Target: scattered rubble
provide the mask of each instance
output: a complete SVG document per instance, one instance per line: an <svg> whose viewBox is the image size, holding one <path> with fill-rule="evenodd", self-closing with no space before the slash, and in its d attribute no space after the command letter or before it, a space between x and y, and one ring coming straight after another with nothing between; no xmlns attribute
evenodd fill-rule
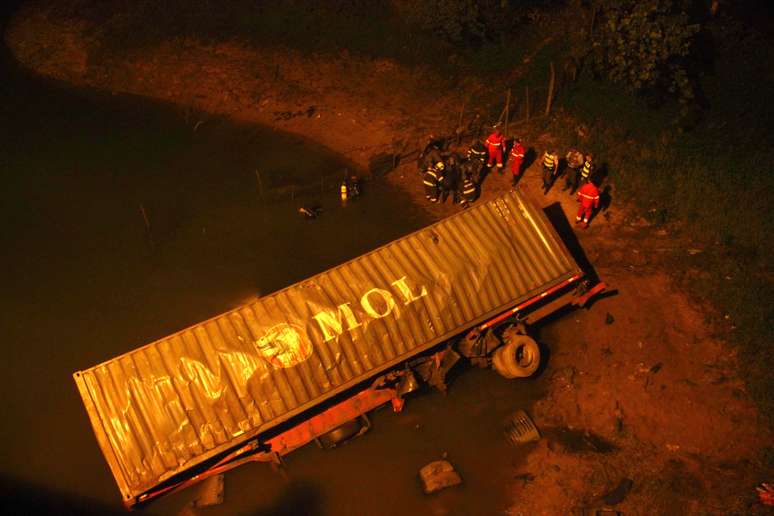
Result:
<svg viewBox="0 0 774 516"><path fill-rule="evenodd" d="M425 494L431 494L443 489L462 484L462 479L448 460L438 460L430 463L420 469L419 476L423 486L423 490Z"/></svg>

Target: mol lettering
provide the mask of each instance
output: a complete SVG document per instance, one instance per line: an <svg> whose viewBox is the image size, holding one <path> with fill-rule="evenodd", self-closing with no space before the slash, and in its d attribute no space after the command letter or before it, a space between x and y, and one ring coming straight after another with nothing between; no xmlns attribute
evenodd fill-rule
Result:
<svg viewBox="0 0 774 516"><path fill-rule="evenodd" d="M359 304L367 316L373 319L380 319L386 317L394 312L398 314L400 304L406 306L427 295L427 290L425 286L421 286L418 292L412 291L404 276L390 284L394 287L396 295L389 290L378 288L373 288L364 293L359 300ZM350 302L337 305L336 311L321 311L313 316L322 331L323 337L326 342L335 339L345 331L350 331L362 325L351 306Z"/></svg>

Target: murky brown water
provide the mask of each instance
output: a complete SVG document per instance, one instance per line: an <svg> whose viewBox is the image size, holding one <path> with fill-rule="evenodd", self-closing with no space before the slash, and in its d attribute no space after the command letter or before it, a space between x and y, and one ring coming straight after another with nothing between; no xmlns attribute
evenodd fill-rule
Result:
<svg viewBox="0 0 774 516"><path fill-rule="evenodd" d="M70 374L238 305L250 296L265 294L344 261L420 227L428 222L400 193L377 181L366 185L364 198L343 209L330 182L347 165L324 149L260 127L239 126L220 120L186 116L182 111L136 99L71 90L25 75L3 56L0 89L0 161L3 189L1 216L3 291L0 307L4 354L0 369L3 384L2 451L0 493L13 510L80 514L122 512L117 490L95 440ZM513 467L523 452L506 447L501 423L513 409L528 407L540 391L540 380L509 382L489 371L469 370L456 379L448 396L430 392L409 400L404 413L394 414L386 409L374 414L371 433L333 452L308 446L287 457L287 479L261 464L245 466L226 475L226 503L204 514L495 514L507 506ZM446 453L459 470L466 484L431 497L421 495L416 470ZM268 182L298 182L304 177L311 192L280 202L262 203L254 170ZM194 493L190 489L142 509L147 514L175 514ZM304 220L295 211L303 204L322 204L325 211L317 221ZM140 206L151 224L148 235Z"/></svg>

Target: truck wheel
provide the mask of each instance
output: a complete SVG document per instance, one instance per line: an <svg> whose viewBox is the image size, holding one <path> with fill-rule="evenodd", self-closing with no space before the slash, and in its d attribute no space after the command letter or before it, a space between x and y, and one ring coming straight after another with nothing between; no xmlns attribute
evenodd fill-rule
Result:
<svg viewBox="0 0 774 516"><path fill-rule="evenodd" d="M505 345L495 351L493 358L493 368L502 376L510 379L530 376L536 372L540 362L540 351L536 341L525 335L519 335L514 333L508 336Z"/></svg>
<svg viewBox="0 0 774 516"><path fill-rule="evenodd" d="M361 424L358 418L351 420L332 430L320 436L319 440L322 447L327 449L334 448L339 445L358 435L361 430Z"/></svg>

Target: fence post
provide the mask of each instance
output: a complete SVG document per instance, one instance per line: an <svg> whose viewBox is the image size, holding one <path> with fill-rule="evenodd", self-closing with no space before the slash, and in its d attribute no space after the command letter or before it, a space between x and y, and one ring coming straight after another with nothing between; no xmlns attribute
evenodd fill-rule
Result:
<svg viewBox="0 0 774 516"><path fill-rule="evenodd" d="M511 89L509 88L507 92L506 104L505 111L505 130L504 134L506 138L508 137L509 115L510 100L511 94Z"/></svg>
<svg viewBox="0 0 774 516"><path fill-rule="evenodd" d="M459 145L461 140L462 134L462 121L466 102L463 102L461 107L457 126L455 130L456 134L457 134L456 145Z"/></svg>
<svg viewBox="0 0 774 516"><path fill-rule="evenodd" d="M525 102L526 110L526 120L528 121L530 118L530 102L529 89L529 85L525 86L525 90L526 104Z"/></svg>
<svg viewBox="0 0 774 516"><path fill-rule="evenodd" d="M547 117L550 113L551 107L553 99L555 83L555 69L553 61L550 61L550 77L548 91L546 106L545 115Z"/></svg>
<svg viewBox="0 0 774 516"><path fill-rule="evenodd" d="M146 236L149 246L152 252L154 250L155 246L152 233L151 225L143 204L141 203L139 207L140 212L143 219L146 232Z"/></svg>

